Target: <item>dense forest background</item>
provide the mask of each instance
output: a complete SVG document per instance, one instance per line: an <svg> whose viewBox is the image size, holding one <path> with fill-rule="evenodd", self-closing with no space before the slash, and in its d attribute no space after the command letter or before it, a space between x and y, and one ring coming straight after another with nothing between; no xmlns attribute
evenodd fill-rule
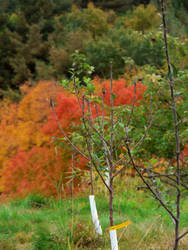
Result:
<svg viewBox="0 0 188 250"><path fill-rule="evenodd" d="M67 76L69 67L71 66L72 60L70 56L76 49L86 54L88 62L95 67L95 74L103 78L109 77L108 66L109 60L113 59L114 65L114 75L116 78L125 74L127 65L134 64L139 67L146 65L150 65L157 68L163 67L165 62L162 39L162 34L160 30L161 21L158 13L160 10L159 0L135 0L93 1L93 4L86 0L81 1L67 0L63 1L59 0L0 0L0 96L10 95L14 98L19 97L10 90L19 90L19 86L28 81L32 84L40 79L47 80L53 79L59 80ZM177 59L177 52L179 57L187 57L187 52L188 42L186 38L188 33L188 4L186 0L167 0L167 15L168 31L170 35L171 51L175 65L181 69L187 68L187 63L185 59Z"/></svg>

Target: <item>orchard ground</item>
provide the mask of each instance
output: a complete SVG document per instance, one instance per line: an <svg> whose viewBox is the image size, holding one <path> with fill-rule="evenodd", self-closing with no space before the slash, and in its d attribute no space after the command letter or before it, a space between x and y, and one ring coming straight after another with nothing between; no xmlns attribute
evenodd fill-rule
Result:
<svg viewBox="0 0 188 250"><path fill-rule="evenodd" d="M53 198L45 198L38 195L30 195L24 199L10 200L5 203L1 202L0 207L0 249L5 250L27 250L39 249L43 250L52 249L56 250L77 249L110 249L108 229L109 225L108 210L108 194L104 192L100 183L95 191L97 208L104 235L101 237L96 235L93 226L91 218L88 196L88 189L76 195L72 199L68 197L57 200ZM119 250L135 250L158 249L163 250L172 249L173 245L173 223L171 219L162 207L148 194L146 190L136 190L136 187L143 184L136 178L125 177L116 179L116 186L114 204L115 225L127 221L132 222L128 227L118 230ZM185 231L188 224L188 199L182 198L181 232ZM188 250L188 234L180 241L179 250Z"/></svg>

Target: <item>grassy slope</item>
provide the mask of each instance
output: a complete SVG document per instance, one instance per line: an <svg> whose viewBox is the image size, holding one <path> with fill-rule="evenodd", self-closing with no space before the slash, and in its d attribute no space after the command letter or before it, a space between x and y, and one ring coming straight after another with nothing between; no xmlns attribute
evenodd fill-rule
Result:
<svg viewBox="0 0 188 250"><path fill-rule="evenodd" d="M24 200L20 201L13 201L8 204L1 204L0 209L0 250L27 249L39 249L43 250L50 249L110 249L108 233L108 201L108 197L105 192L97 191L97 196L96 200L100 219L104 234L103 238L98 237L94 232L91 220L90 213L89 203L87 194L73 199L73 203L69 199L58 201L46 200L35 196L31 196ZM173 226L171 220L163 209L158 206L157 202L150 198L145 192L141 191L136 192L133 181L127 179L119 185L119 188L117 189L114 203L115 225L130 219L131 223L127 228L118 230L118 237L120 237L119 245L122 250L127 250L172 249L173 237ZM182 222L181 220L182 231L188 224L188 200L184 199L182 205ZM180 249L188 250L188 236L181 240ZM127 183L128 185L128 190L122 191Z"/></svg>

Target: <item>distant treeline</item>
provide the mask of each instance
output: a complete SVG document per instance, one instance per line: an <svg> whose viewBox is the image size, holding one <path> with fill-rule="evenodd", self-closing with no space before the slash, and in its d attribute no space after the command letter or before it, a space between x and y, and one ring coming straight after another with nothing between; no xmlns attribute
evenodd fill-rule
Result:
<svg viewBox="0 0 188 250"><path fill-rule="evenodd" d="M108 77L109 72L108 67L110 59L114 62L114 77L118 77L124 73L126 64L130 62L140 66L149 64L158 68L163 66L164 62L164 55L162 51L162 46L161 35L159 34L161 21L158 13L159 4L158 0L97 0L92 3L86 0L0 0L0 93L1 97L7 93L10 89L19 89L19 86L26 81L36 81L40 79L53 79L58 80L68 76L68 70L72 62L70 55L77 49L85 53L89 63L95 66L95 73L101 77ZM187 16L188 8L188 4L186 0L172 0L167 2L169 2L168 20L171 24L169 27L170 34L174 36L186 37L188 20Z"/></svg>

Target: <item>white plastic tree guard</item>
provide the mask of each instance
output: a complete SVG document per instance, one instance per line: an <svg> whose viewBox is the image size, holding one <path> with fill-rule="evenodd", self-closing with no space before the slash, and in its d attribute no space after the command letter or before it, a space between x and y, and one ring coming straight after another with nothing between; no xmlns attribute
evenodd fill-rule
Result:
<svg viewBox="0 0 188 250"><path fill-rule="evenodd" d="M90 206L92 218L93 223L95 227L96 232L100 235L102 235L102 230L98 217L97 208L96 210L95 196L93 195L89 195Z"/></svg>
<svg viewBox="0 0 188 250"><path fill-rule="evenodd" d="M109 230L111 245L111 250L118 250L118 246L117 235L116 229L112 230Z"/></svg>
<svg viewBox="0 0 188 250"><path fill-rule="evenodd" d="M107 171L105 172L106 180L105 181L108 187L110 186L110 178L109 171Z"/></svg>

